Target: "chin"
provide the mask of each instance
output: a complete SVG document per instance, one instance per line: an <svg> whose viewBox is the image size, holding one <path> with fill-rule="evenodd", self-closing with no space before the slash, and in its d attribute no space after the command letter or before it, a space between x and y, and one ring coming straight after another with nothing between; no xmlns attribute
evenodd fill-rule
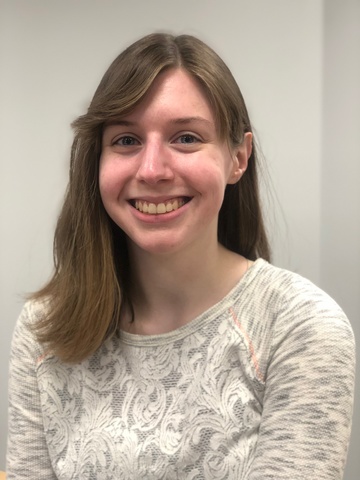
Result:
<svg viewBox="0 0 360 480"><path fill-rule="evenodd" d="M129 245L135 252L138 251L157 256L172 254L176 253L185 248L185 242L175 238L173 234L170 238L153 238L152 240L150 235L147 235L148 238L136 239L132 239L128 236L128 241Z"/></svg>
<svg viewBox="0 0 360 480"><path fill-rule="evenodd" d="M180 250L179 246L174 244L170 245L165 243L159 243L148 245L150 244L136 244L135 246L135 250L139 250L148 254L153 255L159 256L163 256L175 253Z"/></svg>

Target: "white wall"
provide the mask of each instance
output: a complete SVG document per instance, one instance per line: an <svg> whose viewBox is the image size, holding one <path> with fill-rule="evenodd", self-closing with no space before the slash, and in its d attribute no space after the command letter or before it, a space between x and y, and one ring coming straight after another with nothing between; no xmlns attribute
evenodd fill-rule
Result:
<svg viewBox="0 0 360 480"><path fill-rule="evenodd" d="M61 0L0 0L0 189L1 193L0 214L1 235L0 272L0 381L3 389L0 398L0 432L6 432L6 384L8 355L12 330L23 301L21 295L39 287L51 272L52 232L67 180L68 152L71 141L70 122L84 110L106 67L123 48L137 38L154 30L196 34L214 47L228 63L241 87L258 133L277 197L268 212L275 253L274 263L297 271L330 290L355 321L359 314L359 278L354 277L351 293L344 288L347 272L360 271L351 262L359 262L356 246L360 235L354 226L353 204L359 210L359 197L355 196L354 154L346 156L348 176L352 181L350 191L342 170L335 158L330 177L325 176L327 169L324 144L330 139L335 150L342 146L324 121L327 107L332 104L323 72L332 68L327 59L332 57L332 39L337 30L337 17L331 14L325 0L221 0L184 0L178 2L167 0L102 0ZM341 229L329 217L334 182L352 198L345 217L340 207ZM345 251L334 250L331 243L335 234L341 243L349 245L348 232L354 228L353 247ZM355 0L341 1L342 9L354 22L353 11L360 4ZM0 435L0 470L4 465L6 435ZM354 479L357 456L350 458L347 480ZM346 143L348 149L355 148L355 136L348 136ZM343 272L341 277L326 270L330 264ZM356 123L356 114L346 109L346 117ZM349 99L360 93L354 83ZM340 69L337 73L340 80L345 77ZM351 61L346 67L352 71Z"/></svg>
<svg viewBox="0 0 360 480"><path fill-rule="evenodd" d="M321 286L329 292L343 307L351 320L357 341L359 347L360 337L359 317L360 313L360 173L360 0L347 0L343 3L336 0L325 0L324 28L323 108L323 135L321 201L321 254L320 258L321 278ZM353 427L346 478L356 480L360 475L360 458L359 454L360 438L360 391L359 382L356 394ZM360 365L359 348L357 365Z"/></svg>

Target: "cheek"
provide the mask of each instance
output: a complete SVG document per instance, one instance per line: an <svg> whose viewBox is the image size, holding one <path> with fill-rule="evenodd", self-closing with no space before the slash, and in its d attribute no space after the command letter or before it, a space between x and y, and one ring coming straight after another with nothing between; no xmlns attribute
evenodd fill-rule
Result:
<svg viewBox="0 0 360 480"><path fill-rule="evenodd" d="M108 173L104 170L99 170L99 189L101 201L104 208L107 213L112 220L118 225L118 217L117 219L118 211L118 196L119 192L111 176L106 174Z"/></svg>
<svg viewBox="0 0 360 480"><path fill-rule="evenodd" d="M111 184L111 176L108 175L105 169L100 169L99 174L99 182L100 190L104 190L108 189Z"/></svg>
<svg viewBox="0 0 360 480"><path fill-rule="evenodd" d="M119 180L119 176L113 167L112 163L102 162L100 159L99 174L99 184L100 194L102 199L104 203L109 200L113 197L118 194L121 187Z"/></svg>
<svg viewBox="0 0 360 480"><path fill-rule="evenodd" d="M108 180L106 175L104 175L104 172L100 170L99 175L99 184L100 196L105 207L108 199L111 194L112 189L111 188L111 184Z"/></svg>
<svg viewBox="0 0 360 480"><path fill-rule="evenodd" d="M215 198L223 197L224 192L227 184L227 173L225 172L222 164L218 165L218 164L211 163L203 166L203 167L199 172L198 177L199 185L201 185L204 192L210 195Z"/></svg>

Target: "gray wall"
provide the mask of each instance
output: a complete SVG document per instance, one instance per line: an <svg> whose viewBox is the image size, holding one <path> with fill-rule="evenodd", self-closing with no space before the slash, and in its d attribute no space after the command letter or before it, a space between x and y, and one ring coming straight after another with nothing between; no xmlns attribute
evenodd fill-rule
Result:
<svg viewBox="0 0 360 480"><path fill-rule="evenodd" d="M360 180L360 65L360 5L359 0L198 0L169 1L79 0L0 0L0 226L1 230L0 267L0 385L0 469L4 467L6 436L6 392L8 356L12 331L23 302L23 294L38 288L51 273L53 229L67 180L68 154L71 141L70 122L84 110L103 72L115 55L136 38L154 30L165 30L198 35L216 49L228 63L241 87L265 156L272 183L273 195L264 194L274 250L274 263L303 274L331 293L348 313L359 340L360 256L360 202L358 185ZM358 479L360 434L359 416L356 412L346 480Z"/></svg>
<svg viewBox="0 0 360 480"><path fill-rule="evenodd" d="M358 350L357 365L357 386L352 436L345 479L354 480L360 478L360 390L359 386L360 304L360 117L360 0L347 0L343 2L336 0L325 0L324 23L323 90L321 185L321 230L320 285L332 295L343 307L351 320L357 341Z"/></svg>

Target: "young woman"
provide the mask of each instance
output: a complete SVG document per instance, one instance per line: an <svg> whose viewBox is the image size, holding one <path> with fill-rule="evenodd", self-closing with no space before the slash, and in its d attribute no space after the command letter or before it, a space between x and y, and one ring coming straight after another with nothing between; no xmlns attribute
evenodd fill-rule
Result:
<svg viewBox="0 0 360 480"><path fill-rule="evenodd" d="M55 234L55 271L51 281L26 304L17 324L13 341L10 372L10 418L7 464L8 478L67 479L323 479L342 479L350 432L354 381L354 338L346 317L332 299L304 278L269 265L269 249L260 208L256 168L256 153L248 114L238 86L224 63L211 49L194 37L152 34L131 45L111 65L102 80L86 114L75 121L69 186Z"/></svg>

